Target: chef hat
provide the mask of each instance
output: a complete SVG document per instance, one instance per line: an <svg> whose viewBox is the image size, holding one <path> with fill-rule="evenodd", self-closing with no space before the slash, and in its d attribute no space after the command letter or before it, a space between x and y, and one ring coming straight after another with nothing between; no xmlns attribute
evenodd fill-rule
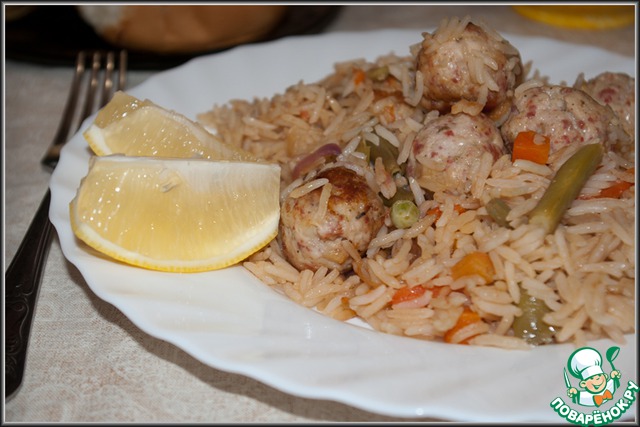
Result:
<svg viewBox="0 0 640 427"><path fill-rule="evenodd" d="M591 377L591 376L604 373L601 367L602 359L598 351L592 348L585 347L575 351L571 356L570 355L568 366L573 376L585 380Z"/></svg>

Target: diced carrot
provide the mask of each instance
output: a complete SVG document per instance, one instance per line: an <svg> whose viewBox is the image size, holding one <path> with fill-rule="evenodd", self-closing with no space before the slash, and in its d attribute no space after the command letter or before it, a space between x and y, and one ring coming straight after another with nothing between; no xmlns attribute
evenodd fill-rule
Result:
<svg viewBox="0 0 640 427"><path fill-rule="evenodd" d="M599 191L599 197L612 198L617 198L621 197L622 193L628 189L634 184L629 182L623 181L619 181L609 187Z"/></svg>
<svg viewBox="0 0 640 427"><path fill-rule="evenodd" d="M514 141L512 152L512 162L519 159L528 160L540 164L545 164L548 162L550 150L550 138L532 131L525 131L518 133Z"/></svg>
<svg viewBox="0 0 640 427"><path fill-rule="evenodd" d="M437 219L438 218L440 217L442 212L441 211L438 207L436 207L429 209L426 213L426 215L435 215Z"/></svg>
<svg viewBox="0 0 640 427"><path fill-rule="evenodd" d="M408 285L398 289L394 294L390 302L393 305L397 304L401 302L408 301L419 297L423 295L427 290L424 286L420 285L409 287Z"/></svg>
<svg viewBox="0 0 640 427"><path fill-rule="evenodd" d="M451 288L448 286L427 286L426 289L432 291L432 298L436 298L441 295L441 294L445 296L447 295L451 292Z"/></svg>
<svg viewBox="0 0 640 427"><path fill-rule="evenodd" d="M388 104L390 105L385 106L384 111L386 117L389 123L390 122L395 122L396 118L395 111L395 106L392 104Z"/></svg>
<svg viewBox="0 0 640 427"><path fill-rule="evenodd" d="M308 120L310 117L310 113L306 110L301 110L299 116L304 120Z"/></svg>
<svg viewBox="0 0 640 427"><path fill-rule="evenodd" d="M450 293L451 289L449 286L437 286L425 284L423 285L416 285L411 287L405 286L396 290L390 302L393 305L420 297L427 291L431 291L432 295L432 298L436 298L440 295L446 295Z"/></svg>
<svg viewBox="0 0 640 427"><path fill-rule="evenodd" d="M473 252L466 255L452 267L452 276L454 280L456 280L462 277L472 275L479 275L485 279L485 283L489 283L493 281L495 270L494 266L488 254L481 252Z"/></svg>
<svg viewBox="0 0 640 427"><path fill-rule="evenodd" d="M449 329L444 335L444 341L451 344L454 334L463 328L474 323L480 322L482 321L480 315L473 311L468 307L465 306L464 309L453 328ZM468 340L473 337L470 337L460 342L460 344L468 344Z"/></svg>
<svg viewBox="0 0 640 427"><path fill-rule="evenodd" d="M458 214L462 214L462 213L466 212L467 209L463 207L460 205L456 204L455 206L454 204L454 209Z"/></svg>
<svg viewBox="0 0 640 427"><path fill-rule="evenodd" d="M436 216L436 220L440 218L442 212L439 207L435 207L430 209L426 212L426 215L434 215ZM466 208L462 207L461 205L455 204L454 207L454 211L455 211L459 214L466 212Z"/></svg>
<svg viewBox="0 0 640 427"><path fill-rule="evenodd" d="M366 78L366 74L363 70L359 69L356 69L355 72L354 79L354 83L357 85L361 84L365 79Z"/></svg>
<svg viewBox="0 0 640 427"><path fill-rule="evenodd" d="M616 199L621 197L622 193L628 189L634 184L629 182L623 181L618 181L610 186L601 190L597 193L593 195L588 195L579 197L580 199L585 200L597 198L612 198Z"/></svg>

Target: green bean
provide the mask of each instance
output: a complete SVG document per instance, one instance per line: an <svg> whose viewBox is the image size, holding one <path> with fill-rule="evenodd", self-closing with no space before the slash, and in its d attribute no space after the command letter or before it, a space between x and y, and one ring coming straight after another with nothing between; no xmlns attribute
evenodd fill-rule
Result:
<svg viewBox="0 0 640 427"><path fill-rule="evenodd" d="M370 161L371 151L369 146L364 139L361 139L355 151L362 153L365 155L365 159L368 164Z"/></svg>
<svg viewBox="0 0 640 427"><path fill-rule="evenodd" d="M399 172L404 174L404 165L398 165L397 160L399 153L399 149L393 145L387 140L381 137L378 145L369 142L367 144L370 149L370 159L375 162L378 157L382 158L383 165L385 166L386 171L392 175Z"/></svg>
<svg viewBox="0 0 640 427"><path fill-rule="evenodd" d="M544 315L550 311L550 310L544 301L530 296L524 288L521 288L521 294L518 306L522 311L522 315L514 318L512 327L515 336L521 338L534 345L540 345L552 343L555 330L543 320Z"/></svg>
<svg viewBox="0 0 640 427"><path fill-rule="evenodd" d="M499 225L503 227L510 227L510 225L506 218L509 212L510 212L510 208L507 203L503 200L498 198L494 198L489 201L485 206L486 209L490 217Z"/></svg>
<svg viewBox="0 0 640 427"><path fill-rule="evenodd" d="M394 196L388 199L382 196L383 202L385 206L390 207L397 201L401 200L405 200L414 201L414 193L410 190L408 186L401 186L403 187L398 187Z"/></svg>
<svg viewBox="0 0 640 427"><path fill-rule="evenodd" d="M584 185L594 172L603 158L604 149L600 143L586 145L577 150L557 171L549 186L534 209L529 214L529 223L541 226L547 234L553 233L566 211L579 194Z"/></svg>
<svg viewBox="0 0 640 427"><path fill-rule="evenodd" d="M378 81L384 81L390 74L388 66L381 66L379 67L373 68L367 71L367 77L368 77L373 80Z"/></svg>
<svg viewBox="0 0 640 427"><path fill-rule="evenodd" d="M418 207L410 200L398 200L392 204L390 215L392 222L396 228L409 228L420 218L420 214Z"/></svg>

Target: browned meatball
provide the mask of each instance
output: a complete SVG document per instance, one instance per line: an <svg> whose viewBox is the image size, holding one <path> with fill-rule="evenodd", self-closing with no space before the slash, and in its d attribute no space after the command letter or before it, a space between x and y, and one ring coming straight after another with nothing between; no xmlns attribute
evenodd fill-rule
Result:
<svg viewBox="0 0 640 427"><path fill-rule="evenodd" d="M352 264L347 252L342 248L342 242L348 239L361 254L366 250L372 238L376 235L384 223L385 208L381 199L370 187L364 178L346 167L332 167L317 174L312 180L326 178L331 186L331 190L324 215L318 217L323 186L296 198L289 196L284 200L281 212L279 236L283 252L288 261L297 268L317 270L321 266L338 269L343 272L349 270Z"/></svg>
<svg viewBox="0 0 640 427"><path fill-rule="evenodd" d="M585 92L571 87L555 85L529 84L532 86L516 92L513 108L509 116L500 129L505 143L508 147L512 147L514 141L519 132L526 131L534 131L550 138L551 144L551 154L568 145L578 146L589 142L598 141L604 144L605 148L610 148L624 133L615 115L611 109L600 104Z"/></svg>
<svg viewBox="0 0 640 427"><path fill-rule="evenodd" d="M413 154L417 163L413 173L421 187L433 191L445 191L461 193L466 193L470 191L474 177L474 171L484 153L490 153L494 161L506 152L500 133L494 122L483 114L474 116L463 113L442 115L426 124L417 134L412 146Z"/></svg>
<svg viewBox="0 0 640 427"><path fill-rule="evenodd" d="M417 57L417 69L421 71L424 79L424 91L422 105L428 109L436 109L443 113L449 112L454 104L462 100L478 104L487 113L499 106L509 98L513 89L521 82L523 70L519 52L507 41L494 32L489 33L479 25L452 20L442 24L433 34L423 33L424 39Z"/></svg>
<svg viewBox="0 0 640 427"><path fill-rule="evenodd" d="M614 112L620 120L623 127L629 136L635 136L635 79L624 73L604 72L589 80L578 86L578 88L586 92L602 105L608 105Z"/></svg>

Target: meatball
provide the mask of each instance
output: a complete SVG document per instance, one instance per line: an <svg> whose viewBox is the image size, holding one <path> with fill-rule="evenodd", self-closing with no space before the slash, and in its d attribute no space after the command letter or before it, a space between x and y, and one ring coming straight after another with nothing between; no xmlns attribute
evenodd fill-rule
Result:
<svg viewBox="0 0 640 427"><path fill-rule="evenodd" d="M607 105L612 109L619 119L623 128L631 138L635 135L635 78L623 73L604 72L590 80L578 85L578 88L586 92L602 105Z"/></svg>
<svg viewBox="0 0 640 427"><path fill-rule="evenodd" d="M476 103L487 113L501 105L510 98L513 90L522 80L523 69L519 52L511 44L496 33L469 22L451 21L440 26L433 34L425 33L416 61L416 67L423 74L424 88L422 106L430 110L434 109L444 113L451 111L451 107L458 102Z"/></svg>
<svg viewBox="0 0 640 427"><path fill-rule="evenodd" d="M611 109L600 104L586 93L578 89L564 86L533 83L517 91L511 113L500 129L506 146L511 148L516 137L521 131L534 131L550 138L551 145L550 152L554 153L564 147L571 145L577 146L597 140L604 144L605 148L610 148L624 132Z"/></svg>
<svg viewBox="0 0 640 427"><path fill-rule="evenodd" d="M322 266L345 272L352 267L351 259L342 246L342 241L349 240L357 250L363 254L384 223L385 208L381 199L370 187L365 178L348 168L341 166L335 166L318 173L312 180L327 178L328 184L296 198L289 196L284 200L281 213L279 238L283 252L288 261L298 269L311 269L315 271ZM331 189L324 214L320 218L317 212L324 210L321 204L323 189L329 184Z"/></svg>
<svg viewBox="0 0 640 427"><path fill-rule="evenodd" d="M412 150L416 163L414 174L420 186L431 191L446 191L454 193L468 193L472 187L474 171L485 152L491 154L494 161L506 152L500 133L494 122L483 114L473 116L463 113L442 115L427 123L418 133L413 141Z"/></svg>

